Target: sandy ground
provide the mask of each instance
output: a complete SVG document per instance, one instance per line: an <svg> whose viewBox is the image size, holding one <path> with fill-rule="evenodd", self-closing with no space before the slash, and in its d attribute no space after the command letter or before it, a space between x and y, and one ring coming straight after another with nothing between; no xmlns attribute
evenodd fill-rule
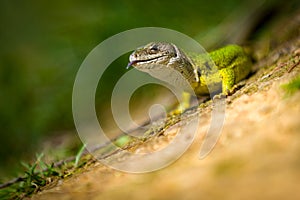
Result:
<svg viewBox="0 0 300 200"><path fill-rule="evenodd" d="M90 166L82 172L59 181L53 186L43 190L31 198L34 199L150 199L290 199L300 199L299 187L300 183L300 90L288 97L280 85L287 83L300 74L300 68L299 64L288 73L292 64L288 61L299 55L299 43L299 38L292 44L293 48L288 48L279 58L271 58L259 67L258 72L251 76L244 87L232 96L227 98L226 109L226 117L221 136L212 152L203 159L199 159L199 150L211 121L210 108L201 110L200 128L193 143L183 156L170 166L151 173L134 174L121 172L109 168L98 162ZM160 136L157 140L168 141L168 134L173 134L171 129L166 131L165 136ZM145 145L155 145L155 140Z"/></svg>

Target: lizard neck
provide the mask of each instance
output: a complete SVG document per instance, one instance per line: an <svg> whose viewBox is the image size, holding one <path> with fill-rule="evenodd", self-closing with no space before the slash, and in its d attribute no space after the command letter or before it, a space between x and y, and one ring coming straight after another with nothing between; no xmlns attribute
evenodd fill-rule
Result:
<svg viewBox="0 0 300 200"><path fill-rule="evenodd" d="M188 56L181 50L174 45L174 47L176 51L176 57L172 58L170 61L169 65L170 65L175 69L181 73L184 77L190 84L194 84L198 82L199 82L199 77L197 67L191 58Z"/></svg>

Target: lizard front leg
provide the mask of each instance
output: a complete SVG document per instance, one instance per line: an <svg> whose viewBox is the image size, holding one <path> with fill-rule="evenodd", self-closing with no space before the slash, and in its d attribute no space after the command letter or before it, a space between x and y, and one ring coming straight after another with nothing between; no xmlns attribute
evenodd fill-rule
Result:
<svg viewBox="0 0 300 200"><path fill-rule="evenodd" d="M222 94L227 96L231 94L232 94L235 82L235 74L233 69L229 68L224 68L219 71L220 74L222 79Z"/></svg>
<svg viewBox="0 0 300 200"><path fill-rule="evenodd" d="M183 92L182 94L182 98L179 103L179 104L176 109L170 112L169 115L176 115L181 114L187 109L190 107L191 94L187 92Z"/></svg>

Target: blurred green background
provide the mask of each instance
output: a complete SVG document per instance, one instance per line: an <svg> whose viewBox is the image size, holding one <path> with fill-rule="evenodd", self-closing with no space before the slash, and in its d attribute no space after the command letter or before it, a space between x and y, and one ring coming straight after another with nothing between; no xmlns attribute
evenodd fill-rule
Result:
<svg viewBox="0 0 300 200"><path fill-rule="evenodd" d="M0 21L1 25L0 38L0 131L0 176L7 176L19 164L19 160L31 158L34 153L39 151L44 140L50 137L58 137L62 134L68 134L78 140L72 118L72 101L71 97L73 84L78 68L88 53L103 40L122 31L138 27L153 26L169 28L176 30L195 38L201 38L202 33L208 33L236 11L251 1L229 0L225 2L221 0L200 1L190 0L181 1L173 0L160 1L162 0L146 1L137 0L127 1L97 1L93 0L83 1L74 0L48 1L31 1L1 0L0 5ZM105 107L107 100L115 81L124 73L128 58L128 54L114 62L114 67L106 73L101 82L104 87L97 92L96 105Z"/></svg>

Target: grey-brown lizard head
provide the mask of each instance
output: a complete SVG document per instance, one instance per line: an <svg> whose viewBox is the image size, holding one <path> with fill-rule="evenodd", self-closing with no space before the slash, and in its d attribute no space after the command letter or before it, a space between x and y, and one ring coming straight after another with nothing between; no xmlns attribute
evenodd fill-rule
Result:
<svg viewBox="0 0 300 200"><path fill-rule="evenodd" d="M171 43L163 42L152 42L139 48L132 53L129 58L129 62L128 67L132 66L139 70L153 74L153 71L156 70L158 71L164 68L174 69L184 76L184 78L190 82L197 82L198 78L197 74L194 69L192 61L189 57L186 56L184 52L180 50L177 46Z"/></svg>
<svg viewBox="0 0 300 200"><path fill-rule="evenodd" d="M174 45L170 43L162 42L152 42L150 43L137 49L130 55L128 67L133 66L137 68L150 67L151 64L157 64L168 65L172 60L173 59L177 57L178 52L178 48Z"/></svg>

